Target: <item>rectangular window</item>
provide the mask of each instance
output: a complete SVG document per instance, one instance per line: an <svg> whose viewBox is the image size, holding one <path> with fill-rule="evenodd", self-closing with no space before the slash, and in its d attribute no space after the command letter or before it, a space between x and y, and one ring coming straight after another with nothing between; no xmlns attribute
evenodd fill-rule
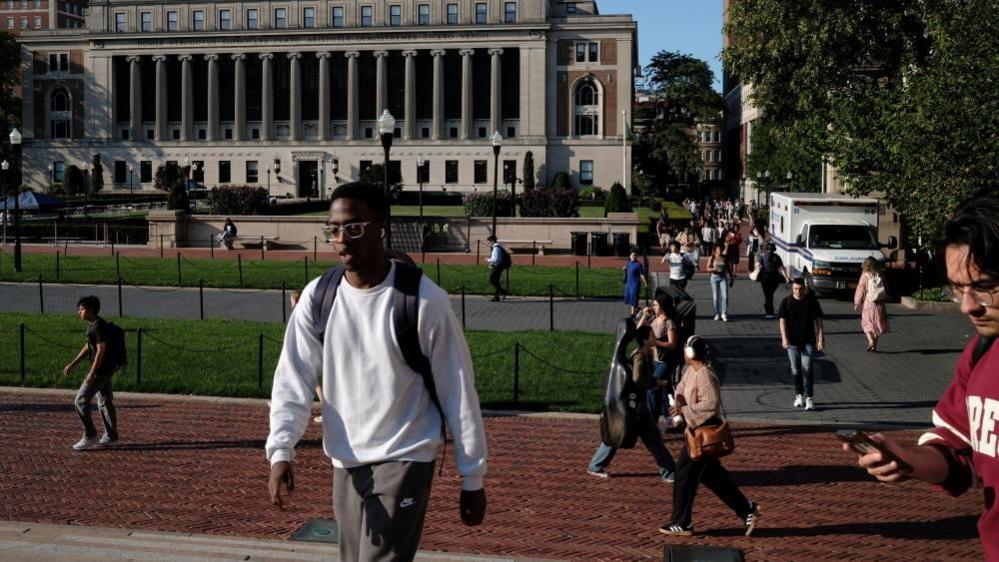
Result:
<svg viewBox="0 0 999 562"><path fill-rule="evenodd" d="M389 22L391 26L401 26L401 5L391 5L389 8L390 11Z"/></svg>
<svg viewBox="0 0 999 562"><path fill-rule="evenodd" d="M453 25L458 24L458 3L448 3L447 6L447 25Z"/></svg>
<svg viewBox="0 0 999 562"><path fill-rule="evenodd" d="M456 127L450 127L449 130L449 138L458 138L458 128Z"/></svg>
<svg viewBox="0 0 999 562"><path fill-rule="evenodd" d="M475 3L475 24L485 24L487 20L487 3Z"/></svg>
<svg viewBox="0 0 999 562"><path fill-rule="evenodd" d="M246 17L247 23L246 25L247 29L259 29L259 13L257 9L248 9L246 13Z"/></svg>
<svg viewBox="0 0 999 562"><path fill-rule="evenodd" d="M577 43L575 46L575 61L578 63L582 63L586 62L586 43Z"/></svg>
<svg viewBox="0 0 999 562"><path fill-rule="evenodd" d="M231 165L230 161L220 161L218 165L218 183L231 183Z"/></svg>
<svg viewBox="0 0 999 562"><path fill-rule="evenodd" d="M172 129L171 136L172 140L180 140L180 130L178 129Z"/></svg>
<svg viewBox="0 0 999 562"><path fill-rule="evenodd" d="M232 30L232 19L230 10L219 10L219 30Z"/></svg>
<svg viewBox="0 0 999 562"><path fill-rule="evenodd" d="M40 29L41 27L41 17L39 16L35 16L33 20L33 25L34 29Z"/></svg>
<svg viewBox="0 0 999 562"><path fill-rule="evenodd" d="M115 160L114 163L114 168L113 183L119 185L126 184L128 179L127 176L127 166L125 161L121 160Z"/></svg>
<svg viewBox="0 0 999 562"><path fill-rule="evenodd" d="M430 138L430 128L426 127L422 127L421 130L421 138Z"/></svg>
<svg viewBox="0 0 999 562"><path fill-rule="evenodd" d="M516 182L516 172L517 160L504 160L502 165L503 173L503 184L510 185Z"/></svg>
<svg viewBox="0 0 999 562"><path fill-rule="evenodd" d="M372 16L373 8L370 6L361 6L361 27L371 27L373 24Z"/></svg>
<svg viewBox="0 0 999 562"><path fill-rule="evenodd" d="M287 10L284 8L276 8L274 11L274 28L282 29L287 27Z"/></svg>
<svg viewBox="0 0 999 562"><path fill-rule="evenodd" d="M515 2L506 2L504 5L504 23L514 23L517 21L516 4Z"/></svg>
<svg viewBox="0 0 999 562"><path fill-rule="evenodd" d="M28 1L26 0L21 0L20 3L20 8L23 9L27 9L28 7Z"/></svg>
<svg viewBox="0 0 999 562"><path fill-rule="evenodd" d="M193 31L200 31L204 30L205 18L205 12L201 10L197 10L193 12Z"/></svg>
<svg viewBox="0 0 999 562"><path fill-rule="evenodd" d="M155 135L154 134L154 130L152 129L147 129L146 132L146 139L149 140L154 140Z"/></svg>
<svg viewBox="0 0 999 562"><path fill-rule="evenodd" d="M594 63L599 61L598 50L599 44L594 42L588 44L589 50L589 62Z"/></svg>
<svg viewBox="0 0 999 562"><path fill-rule="evenodd" d="M454 160L446 160L445 163L445 183L451 184L458 183L459 179L458 166L458 161Z"/></svg>
<svg viewBox="0 0 999 562"><path fill-rule="evenodd" d="M152 165L152 161L140 161L140 183L147 183L153 181Z"/></svg>
<svg viewBox="0 0 999 562"><path fill-rule="evenodd" d="M12 17L7 17L6 20L6 25L7 29L13 29L14 27L14 18Z"/></svg>
<svg viewBox="0 0 999 562"><path fill-rule="evenodd" d="M516 137L516 127L510 126L508 127L507 128L507 134L506 138L508 139Z"/></svg>
<svg viewBox="0 0 999 562"><path fill-rule="evenodd" d="M56 182L62 182L64 178L65 164L63 161L53 161L53 180Z"/></svg>
<svg viewBox="0 0 999 562"><path fill-rule="evenodd" d="M487 134L487 129L484 127L478 127L478 138L486 138Z"/></svg>
<svg viewBox="0 0 999 562"><path fill-rule="evenodd" d="M63 72L69 72L69 55L66 53L60 53L59 56L59 70Z"/></svg>
<svg viewBox="0 0 999 562"><path fill-rule="evenodd" d="M565 7L567 15L568 14L576 14L577 12L577 8L576 3L572 2L568 2L570 3L566 3Z"/></svg>
<svg viewBox="0 0 999 562"><path fill-rule="evenodd" d="M50 73L58 71L58 55L54 54L49 54L49 63L48 70Z"/></svg>
<svg viewBox="0 0 999 562"><path fill-rule="evenodd" d="M582 160L580 163L580 169L579 176L581 185L593 185L593 174L594 168L592 160Z"/></svg>
<svg viewBox="0 0 999 562"><path fill-rule="evenodd" d="M167 31L178 31L178 22L179 20L177 11L168 11L167 14Z"/></svg>
<svg viewBox="0 0 999 562"><path fill-rule="evenodd" d="M258 182L258 161L246 161L246 177L245 181L249 184L254 184Z"/></svg>
<svg viewBox="0 0 999 562"><path fill-rule="evenodd" d="M13 0L7 0L6 3L7 10L13 10L14 8L14 4Z"/></svg>
<svg viewBox="0 0 999 562"><path fill-rule="evenodd" d="M344 7L334 7L332 14L332 27L337 28L343 27L344 23Z"/></svg>
<svg viewBox="0 0 999 562"><path fill-rule="evenodd" d="M233 130L230 128L226 128L224 132L224 139L227 140L232 140L233 138Z"/></svg>
<svg viewBox="0 0 999 562"><path fill-rule="evenodd" d="M115 13L115 33L124 33L126 30L126 13Z"/></svg>
<svg viewBox="0 0 999 562"><path fill-rule="evenodd" d="M417 166L417 183L429 183L430 179L430 161L424 161L423 166Z"/></svg>
<svg viewBox="0 0 999 562"><path fill-rule="evenodd" d="M152 32L152 12L141 12L141 25L140 30L143 32Z"/></svg>
<svg viewBox="0 0 999 562"><path fill-rule="evenodd" d="M430 6L427 4L420 4L418 7L418 25L429 25L430 21Z"/></svg>
<svg viewBox="0 0 999 562"><path fill-rule="evenodd" d="M25 16L20 18L20 28L23 29L27 29L28 27L28 18Z"/></svg>
<svg viewBox="0 0 999 562"><path fill-rule="evenodd" d="M485 160L474 160L474 183L479 184L483 184L488 182L488 162Z"/></svg>
<svg viewBox="0 0 999 562"><path fill-rule="evenodd" d="M34 0L34 8L37 9L41 9L42 5L41 4L41 0Z"/></svg>
<svg viewBox="0 0 999 562"><path fill-rule="evenodd" d="M303 9L303 10L302 18L303 16L303 28L315 28L315 7L307 7Z"/></svg>

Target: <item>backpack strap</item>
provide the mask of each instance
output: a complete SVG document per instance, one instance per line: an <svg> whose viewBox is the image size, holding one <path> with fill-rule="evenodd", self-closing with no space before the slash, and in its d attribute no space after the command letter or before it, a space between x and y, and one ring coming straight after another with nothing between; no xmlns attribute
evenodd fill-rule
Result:
<svg viewBox="0 0 999 562"><path fill-rule="evenodd" d="M995 341L995 337L987 337L979 336L974 350L972 356L972 370L976 366L979 361L990 348Z"/></svg>
<svg viewBox="0 0 999 562"><path fill-rule="evenodd" d="M315 330L320 340L325 342L325 332L335 297L345 271L340 265L326 271L320 279L313 293L311 301Z"/></svg>

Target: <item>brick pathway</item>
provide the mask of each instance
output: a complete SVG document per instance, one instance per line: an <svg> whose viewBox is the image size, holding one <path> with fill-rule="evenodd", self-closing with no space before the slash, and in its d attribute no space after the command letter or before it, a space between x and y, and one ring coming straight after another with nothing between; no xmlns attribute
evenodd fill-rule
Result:
<svg viewBox="0 0 999 562"><path fill-rule="evenodd" d="M0 520L21 521L278 539L286 538L310 517L331 516L330 467L321 450L319 427L312 423L300 447L292 506L285 512L269 506L266 496L266 465L262 449L268 428L264 402L121 395L119 415L124 443L115 450L75 453L69 449L80 433L68 392L0 389L0 433L5 439L0 465ZM742 537L739 523L714 496L701 490L694 513L700 536L675 542L734 546L744 550L749 560L906 560L981 559L974 523L983 506L978 492L953 500L918 483L880 485L855 468L827 429L788 424L739 427L737 437L739 450L725 462L749 497L762 504L763 518L753 538ZM460 525L456 506L458 483L451 458L435 484L422 550L573 559L659 559L666 540L655 530L670 515L670 486L659 482L645 450L622 451L611 468L611 480L588 477L583 470L599 438L594 418L498 417L486 421L491 461L487 484L490 505L485 526L472 529ZM674 439L668 445L675 455L679 445Z"/></svg>

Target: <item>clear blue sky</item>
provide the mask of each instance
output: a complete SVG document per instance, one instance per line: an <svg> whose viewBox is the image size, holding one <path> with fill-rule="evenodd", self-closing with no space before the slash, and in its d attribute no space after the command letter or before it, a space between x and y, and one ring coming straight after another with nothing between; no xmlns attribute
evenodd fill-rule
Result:
<svg viewBox="0 0 999 562"><path fill-rule="evenodd" d="M638 23L639 62L644 67L655 53L664 50L685 53L706 61L715 74L715 89L721 91L721 64L719 58L722 46L721 28L723 0L597 0L601 15L620 14L631 14Z"/></svg>

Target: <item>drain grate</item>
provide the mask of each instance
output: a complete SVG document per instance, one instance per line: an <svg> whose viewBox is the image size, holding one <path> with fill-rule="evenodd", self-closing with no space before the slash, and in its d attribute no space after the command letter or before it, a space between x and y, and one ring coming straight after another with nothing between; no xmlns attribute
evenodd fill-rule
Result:
<svg viewBox="0 0 999 562"><path fill-rule="evenodd" d="M292 535L291 540L296 541L302 541L338 544L338 526L336 521L332 519L314 518L308 521L298 530Z"/></svg>

